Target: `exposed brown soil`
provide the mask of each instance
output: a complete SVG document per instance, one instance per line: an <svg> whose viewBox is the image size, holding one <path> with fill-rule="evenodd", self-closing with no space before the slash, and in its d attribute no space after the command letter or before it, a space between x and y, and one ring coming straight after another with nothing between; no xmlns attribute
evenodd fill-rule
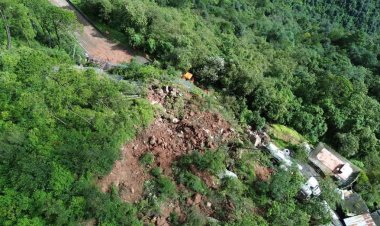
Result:
<svg viewBox="0 0 380 226"><path fill-rule="evenodd" d="M212 208L212 203L208 201L207 197L202 195L198 193L192 196L194 197L189 197L186 202L186 203L188 206L192 206L199 209L203 214L207 216L211 216L214 212Z"/></svg>
<svg viewBox="0 0 380 226"><path fill-rule="evenodd" d="M255 173L259 180L263 181L267 181L269 180L272 173L271 169L257 164L255 166Z"/></svg>
<svg viewBox="0 0 380 226"><path fill-rule="evenodd" d="M149 174L145 173L138 160L140 159L134 156L132 151L133 145L129 144L123 147L121 160L116 161L112 170L110 174L98 181L98 184L103 192L107 192L112 184L119 188L121 198L125 201L131 203L139 200L143 192L143 186L145 181L149 178Z"/></svg>
<svg viewBox="0 0 380 226"><path fill-rule="evenodd" d="M222 142L226 141L232 137L233 133L229 123L222 118L219 114L206 111L200 111L197 105L192 102L192 96L188 94L183 94L178 90L171 88L164 87L151 90L148 95L149 99L152 103L159 104L165 107L168 100L172 101L181 98L185 103L182 109L167 109L165 115L158 118L132 142L126 145L123 150L121 159L116 162L110 174L100 180L98 183L102 191L107 191L112 184L116 185L121 192L121 198L125 201L130 202L134 202L140 199L143 193L144 182L150 177L140 165L139 160L144 153L152 153L155 158L154 165L162 168L165 175L172 176L172 164L178 157L189 153L194 150L204 151L206 149L214 149ZM196 174L202 178L209 187L216 187L212 176L203 172L196 172ZM181 111L182 115L181 120L175 112Z"/></svg>
<svg viewBox="0 0 380 226"><path fill-rule="evenodd" d="M181 209L179 201L175 201L173 202L167 202L162 204L160 210L160 215L152 218L150 222L150 223L154 224L158 226L168 226L170 225L168 221L169 218L171 213L175 213L178 217L179 222L184 222L186 218L185 214L184 214L182 209Z"/></svg>
<svg viewBox="0 0 380 226"><path fill-rule="evenodd" d="M142 134L133 143L132 152L134 156L138 157L147 152L151 152L155 157L156 164L163 169L164 174L170 175L171 169L171 163L179 156L190 153L193 150L204 150L208 148L212 149L216 147L217 140L227 138L229 134L228 125L225 121L222 121L218 115L208 112L203 112L200 114L194 115L192 119L188 117L175 123L167 119L159 118Z"/></svg>
<svg viewBox="0 0 380 226"><path fill-rule="evenodd" d="M130 62L133 57L137 55L136 51L135 51L120 44L111 41L105 37L97 30L80 14L65 0L49 0L53 5L73 11L76 15L79 23L83 26L83 30L74 33L79 42L81 46L85 49L88 54L90 58L99 63L107 63L117 64L125 62Z"/></svg>
<svg viewBox="0 0 380 226"><path fill-rule="evenodd" d="M220 186L216 183L217 179L212 174L206 171L202 171L198 170L195 166L192 165L190 168L192 173L196 175L197 176L202 179L202 180L208 187L214 189L216 189Z"/></svg>

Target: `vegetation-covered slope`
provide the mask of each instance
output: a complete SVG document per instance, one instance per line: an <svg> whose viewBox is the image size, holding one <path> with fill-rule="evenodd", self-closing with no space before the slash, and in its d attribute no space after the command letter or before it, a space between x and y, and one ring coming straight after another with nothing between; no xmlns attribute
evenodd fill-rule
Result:
<svg viewBox="0 0 380 226"><path fill-rule="evenodd" d="M12 48L5 51L6 45L1 45L0 60L0 218L0 225L72 225L86 219L97 218L103 223L126 224L130 225L137 220L133 208L129 205L100 192L93 184L93 175L100 175L108 172L119 155L121 145L134 137L139 128L146 126L153 117L153 110L146 101L130 97L141 93L141 88L132 82L116 82L105 75L101 76L91 69L76 68L73 59L63 49L70 50L75 44L64 27L76 26L72 14L52 6L46 1L27 1L0 1L0 7L7 16L12 36ZM43 46L41 44L58 47L54 50Z"/></svg>
<svg viewBox="0 0 380 226"><path fill-rule="evenodd" d="M238 114L242 113L243 119L259 128L263 126L265 121L286 124L300 132L312 141L323 140L331 144L344 156L357 160L367 174L365 185L359 186L369 205L373 207L379 202L379 167L374 162L379 161L380 111L379 97L380 44L379 31L380 25L379 2L354 0L350 1L291 1L205 0L153 0L82 0L77 3L87 13L125 34L128 38L130 45L143 49L154 57L158 63L165 67L171 65L183 70L191 70L195 75L196 81L206 86L210 85L235 98L234 104Z"/></svg>
<svg viewBox="0 0 380 226"><path fill-rule="evenodd" d="M228 142L223 146L178 157L172 168L173 174L168 176L156 165L154 156L144 153L140 161L151 177L145 188L146 195L137 203L121 202L117 185L107 193L100 192L94 181L108 173L121 152L119 148L153 120L154 112L151 105L144 99L146 81L178 69L193 72L199 85L219 90L226 109L232 109L240 122L261 129L266 122L284 124L294 128L311 141L323 140L335 146L340 153L352 160L364 170L355 188L362 194L371 209L379 208L380 198L380 149L379 145L380 129L380 68L379 3L375 1L269 0L80 0L75 1L87 14L124 34L129 45L147 51L154 60L153 66L138 66L134 64L113 70L124 78L119 82L93 69L74 66L84 62L82 53L72 34L77 25L73 13L51 6L46 0L0 0L0 9L3 15L0 20L0 225L73 225L84 224L115 225L140 225L161 215L161 207L169 203L177 203L186 210L184 220L173 211L168 219L172 225L205 225L209 216L215 217L220 225L302 225L327 223L329 217L321 201L326 200L333 207L335 203L332 181L321 181L322 196L304 203L297 202L296 196L303 179L295 172L291 173L277 169L261 152L251 152L253 146L246 137ZM206 184L202 175L216 176L227 166L234 170L240 179L221 178L216 189ZM183 104L170 99L168 105L183 111ZM203 108L216 100L214 95L202 101ZM167 80L154 86L171 83ZM273 169L278 172L268 176Z"/></svg>

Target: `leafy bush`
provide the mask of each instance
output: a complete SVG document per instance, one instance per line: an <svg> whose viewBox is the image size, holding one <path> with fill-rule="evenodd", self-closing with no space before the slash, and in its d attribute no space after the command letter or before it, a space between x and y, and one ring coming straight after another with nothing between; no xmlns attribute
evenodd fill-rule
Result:
<svg viewBox="0 0 380 226"><path fill-rule="evenodd" d="M154 156L153 154L149 152L150 153L146 153L140 157L140 163L145 166L149 166L153 164L154 162Z"/></svg>
<svg viewBox="0 0 380 226"><path fill-rule="evenodd" d="M273 199L278 201L291 200L296 197L302 184L304 179L300 174L300 173L295 170L291 172L280 170L275 175L271 177L270 187L269 192L270 190L270 194Z"/></svg>
<svg viewBox="0 0 380 226"><path fill-rule="evenodd" d="M110 197L97 191L91 184L90 180L82 180L83 177L90 175L99 176L109 171L119 155L121 145L134 137L137 131L150 123L154 115L151 105L145 100L131 100L125 93L137 91L132 83L124 82L117 82L106 77L102 77L91 70L78 70L71 66L72 61L62 50L57 52L48 50L42 47L35 49L25 47L15 48L8 58L8 52L2 52L1 64L4 71L0 72L0 104L2 108L0 119L0 136L2 163L0 170L0 190L6 190L10 193L0 195L3 204L14 211L10 214L4 212L0 218L0 224L16 224L18 220L49 224L68 224L93 218L104 224L109 223L124 225L137 224L136 211L132 206L123 203L117 198ZM6 201L11 197L23 199L16 203ZM29 215L30 219L22 218Z"/></svg>
<svg viewBox="0 0 380 226"><path fill-rule="evenodd" d="M225 149L221 148L216 151L206 150L204 154L202 154L197 151L192 152L190 155L182 156L180 160L178 161L177 165L180 167L185 168L189 168L190 166L191 165L195 165L198 169L203 171L207 170L215 174L219 174L221 172L225 169L225 164L224 162L226 158L226 154Z"/></svg>
<svg viewBox="0 0 380 226"><path fill-rule="evenodd" d="M161 197L166 197L171 198L175 196L176 192L176 186L171 179L165 176L159 176L156 180L158 192Z"/></svg>
<svg viewBox="0 0 380 226"><path fill-rule="evenodd" d="M248 225L253 226L267 226L268 224L263 218L257 215L253 214L247 214L243 216L242 219L239 220L232 223L227 223L226 226L244 226Z"/></svg>
<svg viewBox="0 0 380 226"><path fill-rule="evenodd" d="M259 112L257 111L252 112L252 111L246 108L244 108L242 112L240 114L240 122L243 123L254 126L257 130L262 130L265 125L265 118L261 117Z"/></svg>
<svg viewBox="0 0 380 226"><path fill-rule="evenodd" d="M308 155L307 151L303 145L294 145L289 148L292 150L291 156L292 154L292 157L299 161L299 162L303 163L307 163L308 161Z"/></svg>
<svg viewBox="0 0 380 226"><path fill-rule="evenodd" d="M193 191L198 193L205 194L208 192L208 189L204 182L198 177L195 175L187 171L185 171L180 173L177 180L179 181L177 182L184 185L188 188Z"/></svg>
<svg viewBox="0 0 380 226"><path fill-rule="evenodd" d="M158 167L157 167L151 170L151 175L155 177L147 183L146 186L145 192L149 193L153 193L156 196L161 199L172 198L176 196L176 186L175 184L169 177L162 175L162 169Z"/></svg>
<svg viewBox="0 0 380 226"><path fill-rule="evenodd" d="M207 221L206 215L205 217L203 214L198 210L200 209L195 208L191 208L187 214L188 217L187 218L186 223L185 221L184 225L189 226L202 225L206 225Z"/></svg>
<svg viewBox="0 0 380 226"><path fill-rule="evenodd" d="M231 197L231 199L236 201L240 199L246 191L247 188L246 187L239 179L227 177L222 180L221 188L220 188L223 195Z"/></svg>

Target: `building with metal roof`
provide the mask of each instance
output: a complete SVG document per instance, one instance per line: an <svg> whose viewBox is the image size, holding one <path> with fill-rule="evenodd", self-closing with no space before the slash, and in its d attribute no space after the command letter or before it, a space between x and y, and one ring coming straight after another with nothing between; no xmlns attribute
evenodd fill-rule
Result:
<svg viewBox="0 0 380 226"><path fill-rule="evenodd" d="M344 197L344 199L342 203L342 209L346 216L354 216L363 214L368 213L370 212L365 202L360 195L360 194L350 191L346 191Z"/></svg>
<svg viewBox="0 0 380 226"><path fill-rule="evenodd" d="M371 216L373 220L377 226L380 226L380 209L376 211L371 214Z"/></svg>
<svg viewBox="0 0 380 226"><path fill-rule="evenodd" d="M313 165L315 167L319 170L326 176L331 176L336 179L337 183L339 187L344 188L349 187L352 183L356 181L360 173L360 169L345 158L339 154L330 147L323 143L319 143L317 147L312 151L311 151L309 156L309 160Z"/></svg>
<svg viewBox="0 0 380 226"><path fill-rule="evenodd" d="M356 216L344 219L344 222L346 226L376 226L376 224L369 213L365 214L359 215Z"/></svg>

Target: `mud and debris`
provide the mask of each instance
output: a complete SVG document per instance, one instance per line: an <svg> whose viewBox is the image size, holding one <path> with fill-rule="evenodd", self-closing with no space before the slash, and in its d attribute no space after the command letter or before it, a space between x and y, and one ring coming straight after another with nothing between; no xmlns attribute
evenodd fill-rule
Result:
<svg viewBox="0 0 380 226"><path fill-rule="evenodd" d="M162 168L164 174L168 176L172 176L172 166L173 162L183 155L188 154L195 150L202 153L207 149L214 149L218 147L220 143L226 142L234 136L234 131L229 123L222 118L220 114L208 111L201 111L199 107L191 94L183 92L176 88L165 86L150 89L148 97L152 104L160 104L166 111L160 116L132 142L124 146L122 153L121 159L116 162L110 174L101 179L98 183L102 191L107 192L112 184L119 188L121 198L127 202L135 202L141 199L143 192L144 182L150 178L149 174L144 169L138 161L144 154L149 153L154 154L154 166ZM212 188L217 186L212 176L204 172L196 172L197 175L204 180L207 185ZM184 104L176 105L177 102L180 102Z"/></svg>
<svg viewBox="0 0 380 226"><path fill-rule="evenodd" d="M255 173L258 179L262 181L269 181L270 177L273 172L273 170L267 167L262 166L258 164L256 164L254 169L255 171Z"/></svg>
<svg viewBox="0 0 380 226"><path fill-rule="evenodd" d="M178 218L179 223L180 222L184 222L186 219L186 217L182 209L178 200L174 201L169 201L161 204L159 213L156 215L150 217L150 219L147 219L146 222L152 225L161 226L167 226L171 225L169 220L171 215L171 214L175 214Z"/></svg>
<svg viewBox="0 0 380 226"><path fill-rule="evenodd" d="M119 190L120 195L121 199L127 202L132 203L140 199L143 193L144 182L150 178L149 174L146 173L139 163L139 159L134 156L131 151L131 145L127 145L123 147L121 160L116 161L110 174L106 176L98 181L98 185L104 193L105 192L109 191L112 185L116 186Z"/></svg>
<svg viewBox="0 0 380 226"><path fill-rule="evenodd" d="M260 148L266 146L270 141L271 140L269 135L265 132L261 131L252 131L251 127L247 128L246 133L251 141L254 145L255 148Z"/></svg>
<svg viewBox="0 0 380 226"><path fill-rule="evenodd" d="M187 206L195 208L199 210L206 216L210 216L214 214L214 210L212 208L212 204L208 199L207 197L198 193L197 193L192 196L193 197L188 197L186 201L186 204Z"/></svg>
<svg viewBox="0 0 380 226"><path fill-rule="evenodd" d="M191 172L198 177L206 184L208 188L217 189L219 186L220 185L216 182L218 181L216 177L211 174L210 172L206 171L201 171L197 169L194 165L191 165L190 168Z"/></svg>

